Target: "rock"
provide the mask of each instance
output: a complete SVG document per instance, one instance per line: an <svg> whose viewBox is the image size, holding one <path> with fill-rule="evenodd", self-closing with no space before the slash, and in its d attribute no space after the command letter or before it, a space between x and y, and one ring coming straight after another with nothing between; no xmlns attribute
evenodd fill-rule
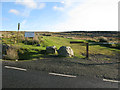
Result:
<svg viewBox="0 0 120 90"><path fill-rule="evenodd" d="M57 50L56 46L49 46L47 47L46 48L46 52L49 53L53 54L57 52L56 50Z"/></svg>
<svg viewBox="0 0 120 90"><path fill-rule="evenodd" d="M71 47L67 46L63 46L59 48L58 52L59 56L71 57L74 56L73 49L72 51Z"/></svg>

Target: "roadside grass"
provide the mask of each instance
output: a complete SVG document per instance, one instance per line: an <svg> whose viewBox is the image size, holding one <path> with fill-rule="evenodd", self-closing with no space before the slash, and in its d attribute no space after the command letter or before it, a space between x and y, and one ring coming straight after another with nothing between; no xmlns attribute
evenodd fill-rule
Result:
<svg viewBox="0 0 120 90"><path fill-rule="evenodd" d="M45 47L40 47L29 45L25 45L21 43L20 43L15 46L18 47L19 47L21 51L19 51L19 58L20 56L19 60L27 60L25 59L29 60L33 59L32 60L36 58L39 59L41 57L43 57L43 54L40 53L41 50L45 50ZM22 52L23 50L23 54Z"/></svg>
<svg viewBox="0 0 120 90"><path fill-rule="evenodd" d="M20 60L24 60L28 59L28 60L36 58L38 59L40 58L44 58L48 56L48 55L44 54L46 53L41 53L42 51L45 52L46 47L49 46L56 46L58 50L61 46L69 46L73 49L74 53L75 56L73 57L81 58L85 58L86 54L86 45L84 44L70 44L70 41L75 41L90 42L94 42L90 40L82 40L69 38L59 37L48 36L44 36L39 40L43 40L42 41L40 44L40 46L32 45L28 45L24 43L17 43L15 44L10 41L10 39L3 39L3 42L14 46L15 47L19 48L20 50L19 54L20 58ZM89 55L91 58L91 55L100 55L115 56L115 53L120 53L120 49L111 48L99 45L89 45ZM49 58L50 56L53 57L55 56L53 55L54 56L50 55L49 55Z"/></svg>

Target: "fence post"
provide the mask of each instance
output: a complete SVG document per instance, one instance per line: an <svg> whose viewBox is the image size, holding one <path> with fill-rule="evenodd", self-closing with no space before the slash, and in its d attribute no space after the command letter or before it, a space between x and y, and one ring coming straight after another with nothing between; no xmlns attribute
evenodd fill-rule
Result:
<svg viewBox="0 0 120 90"><path fill-rule="evenodd" d="M80 42L76 41L70 41L71 45L72 44L76 43L75 44L79 43L83 43L86 44L86 58L89 58L89 43Z"/></svg>
<svg viewBox="0 0 120 90"><path fill-rule="evenodd" d="M18 40L19 38L18 39L19 36L19 35L20 23L18 23L18 27L17 38L17 42L18 44Z"/></svg>
<svg viewBox="0 0 120 90"><path fill-rule="evenodd" d="M90 57L89 56L89 45L90 44L86 43L86 58Z"/></svg>

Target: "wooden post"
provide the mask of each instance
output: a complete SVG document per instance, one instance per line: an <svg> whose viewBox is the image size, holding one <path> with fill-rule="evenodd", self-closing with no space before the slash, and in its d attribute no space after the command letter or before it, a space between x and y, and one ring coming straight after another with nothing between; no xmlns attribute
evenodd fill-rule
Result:
<svg viewBox="0 0 120 90"><path fill-rule="evenodd" d="M18 28L17 37L17 44L19 40L18 41L19 37L18 39L19 36L18 35L19 35L20 23L18 23Z"/></svg>
<svg viewBox="0 0 120 90"><path fill-rule="evenodd" d="M90 57L89 56L89 45L90 44L86 43L86 58Z"/></svg>
<svg viewBox="0 0 120 90"><path fill-rule="evenodd" d="M70 44L74 44L81 43L85 43L86 45L86 58L89 58L89 43L82 42L78 41L71 41Z"/></svg>
<svg viewBox="0 0 120 90"><path fill-rule="evenodd" d="M34 33L34 37L32 37L33 39L33 44L34 46L35 35L35 31Z"/></svg>

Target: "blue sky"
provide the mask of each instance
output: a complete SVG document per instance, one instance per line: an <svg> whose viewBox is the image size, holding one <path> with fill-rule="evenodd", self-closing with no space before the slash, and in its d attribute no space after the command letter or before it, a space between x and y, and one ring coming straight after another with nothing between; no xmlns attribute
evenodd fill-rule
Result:
<svg viewBox="0 0 120 90"><path fill-rule="evenodd" d="M118 0L80 0L76 2L74 2L71 0L65 0L57 2L40 2L33 0L14 0L14 2L2 2L2 31L6 30L7 31L17 31L17 24L20 23L21 25L20 31L52 31L54 32L59 31L117 31L118 29Z"/></svg>

